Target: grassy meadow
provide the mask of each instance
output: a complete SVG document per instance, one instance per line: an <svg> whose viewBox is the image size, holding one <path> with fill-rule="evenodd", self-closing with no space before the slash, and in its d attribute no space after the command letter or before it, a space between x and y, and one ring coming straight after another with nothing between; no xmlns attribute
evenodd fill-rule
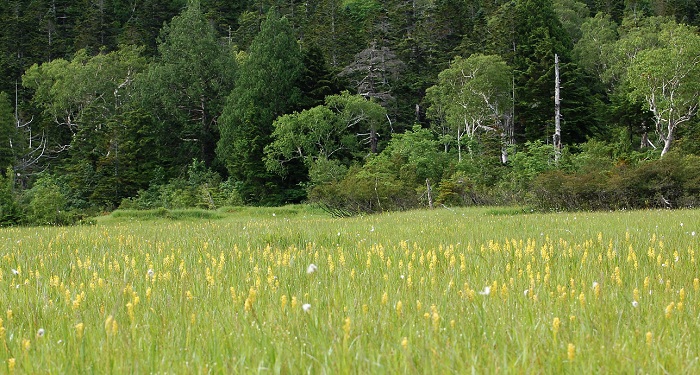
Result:
<svg viewBox="0 0 700 375"><path fill-rule="evenodd" d="M252 209L212 216L182 215L165 219L121 213L98 219L97 225L56 228L9 228L0 230L0 373L331 373L700 373L700 274L698 270L700 210L538 214L500 208L438 209L339 219L301 208L288 208Z"/></svg>

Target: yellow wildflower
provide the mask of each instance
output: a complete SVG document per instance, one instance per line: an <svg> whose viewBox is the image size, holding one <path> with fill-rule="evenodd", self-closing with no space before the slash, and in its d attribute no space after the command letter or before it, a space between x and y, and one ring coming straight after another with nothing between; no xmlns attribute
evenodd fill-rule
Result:
<svg viewBox="0 0 700 375"><path fill-rule="evenodd" d="M575 357L576 349L574 344L573 343L569 343L567 349L567 357L569 361L573 361Z"/></svg>

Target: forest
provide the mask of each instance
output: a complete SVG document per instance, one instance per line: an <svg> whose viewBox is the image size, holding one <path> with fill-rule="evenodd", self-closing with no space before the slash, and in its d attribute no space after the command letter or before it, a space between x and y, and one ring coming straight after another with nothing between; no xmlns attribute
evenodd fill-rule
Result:
<svg viewBox="0 0 700 375"><path fill-rule="evenodd" d="M116 209L197 208L214 209L244 205L273 206L308 201L336 215L467 205L517 205L543 210L599 210L695 207L700 201L700 55L700 6L696 0L239 0L3 0L0 11L0 225L37 224L67 224Z"/></svg>

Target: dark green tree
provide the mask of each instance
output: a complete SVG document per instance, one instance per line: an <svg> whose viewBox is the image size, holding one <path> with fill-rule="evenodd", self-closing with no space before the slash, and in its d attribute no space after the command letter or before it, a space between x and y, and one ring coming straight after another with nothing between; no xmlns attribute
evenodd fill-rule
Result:
<svg viewBox="0 0 700 375"><path fill-rule="evenodd" d="M14 173L12 168L7 168L4 173L0 173L0 227L13 225L18 223L21 219L22 213L16 198L14 186Z"/></svg>
<svg viewBox="0 0 700 375"><path fill-rule="evenodd" d="M505 59L514 69L514 124L516 141L548 140L553 132L554 114L554 55L558 53L561 63L562 85L577 90L562 91L562 111L573 110L580 114L594 113L597 97L587 89L586 78L571 59L572 42L554 10L552 0L516 0L501 6L488 22L493 31L490 48ZM583 140L587 137L595 134L595 128L589 126L596 121L591 117L565 117L568 134L575 136L575 141ZM563 139L564 143L574 141Z"/></svg>
<svg viewBox="0 0 700 375"><path fill-rule="evenodd" d="M136 83L141 105L158 119L159 126L159 142L166 146L170 153L168 158L170 166L176 170L188 166L195 157L203 161L208 167L214 164L216 143L219 137L218 120L223 108L223 103L233 87L235 77L236 65L235 55L227 45L222 45L209 21L205 18L199 2L195 0L190 2L186 10L163 28L158 49L159 55L144 73L137 78Z"/></svg>
<svg viewBox="0 0 700 375"><path fill-rule="evenodd" d="M118 38L118 42L124 44L129 44L142 45L146 47L146 54L154 56L157 52L157 45L158 37L162 27L175 16L180 13L187 3L187 0L143 0L132 2L127 9L132 9L128 17L121 27L121 32Z"/></svg>
<svg viewBox="0 0 700 375"><path fill-rule="evenodd" d="M302 52L288 20L280 17L274 12L270 12L250 47L249 54L241 64L236 85L228 99L220 123L221 138L218 144L217 153L226 166L232 178L239 182L242 195L248 201L271 204L297 200L303 192L297 185L304 175L292 175L283 180L265 169L263 148L270 143L274 119L286 113L290 113L300 105L302 93L298 85L304 71Z"/></svg>
<svg viewBox="0 0 700 375"><path fill-rule="evenodd" d="M13 109L10 104L8 95L4 92L0 92L0 171L4 171L8 168L13 167L15 159L13 149L13 139L16 134L16 128L15 119L13 113Z"/></svg>

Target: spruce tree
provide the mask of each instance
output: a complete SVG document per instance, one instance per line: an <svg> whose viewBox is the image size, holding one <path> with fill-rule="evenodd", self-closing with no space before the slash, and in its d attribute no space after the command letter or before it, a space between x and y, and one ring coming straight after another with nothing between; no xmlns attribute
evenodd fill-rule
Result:
<svg viewBox="0 0 700 375"><path fill-rule="evenodd" d="M290 24L286 18L281 18L274 12L269 12L260 32L252 42L247 58L241 64L236 85L228 99L220 123L221 136L217 150L218 155L225 163L230 174L240 185L240 193L249 201L267 204L277 204L300 199L303 190L297 186L303 176L289 176L284 180L265 169L263 148L270 143L273 130L273 122L277 117L297 109L302 98L302 94L298 84L304 71L303 56Z"/></svg>

